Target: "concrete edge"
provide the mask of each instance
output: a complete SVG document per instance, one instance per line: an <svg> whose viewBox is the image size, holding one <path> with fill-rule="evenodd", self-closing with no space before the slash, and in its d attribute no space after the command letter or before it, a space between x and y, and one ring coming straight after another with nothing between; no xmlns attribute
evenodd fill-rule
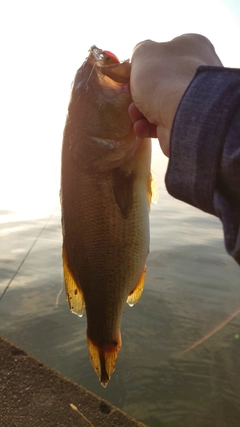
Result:
<svg viewBox="0 0 240 427"><path fill-rule="evenodd" d="M0 338L0 416L0 426L23 427L76 427L85 427L89 426L100 427L148 427L143 424L131 418L109 403L91 392L78 385L42 363L38 360L23 350L1 337Z"/></svg>

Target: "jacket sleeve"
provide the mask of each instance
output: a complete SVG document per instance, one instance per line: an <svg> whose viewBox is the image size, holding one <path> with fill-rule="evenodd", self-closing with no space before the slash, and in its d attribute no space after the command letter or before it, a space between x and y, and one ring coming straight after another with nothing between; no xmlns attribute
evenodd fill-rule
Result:
<svg viewBox="0 0 240 427"><path fill-rule="evenodd" d="M216 67L201 66L184 94L175 117L172 130L170 144L170 155L168 169L166 175L166 186L169 193L174 197L220 218L223 225L226 249L240 265L240 69L232 69Z"/></svg>

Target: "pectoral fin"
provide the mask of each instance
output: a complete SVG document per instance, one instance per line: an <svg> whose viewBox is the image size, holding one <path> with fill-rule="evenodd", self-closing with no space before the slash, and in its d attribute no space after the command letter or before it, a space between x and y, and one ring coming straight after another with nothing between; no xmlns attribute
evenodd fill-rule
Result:
<svg viewBox="0 0 240 427"><path fill-rule="evenodd" d="M81 317L83 316L84 311L85 303L82 291L78 284L76 283L70 270L68 266L66 253L64 247L63 248L63 253L62 255L63 259L63 263L64 275L67 298L70 310L74 313Z"/></svg>
<svg viewBox="0 0 240 427"><path fill-rule="evenodd" d="M128 174L120 168L113 169L113 177L114 185L113 187L115 200L121 211L122 217L126 219L131 211L133 204L133 188L135 176L133 172Z"/></svg>
<svg viewBox="0 0 240 427"><path fill-rule="evenodd" d="M146 266L145 266L142 272L138 283L134 290L130 293L127 299L127 304L128 302L129 306L133 306L136 302L137 303L141 296L143 291L145 279L146 271Z"/></svg>

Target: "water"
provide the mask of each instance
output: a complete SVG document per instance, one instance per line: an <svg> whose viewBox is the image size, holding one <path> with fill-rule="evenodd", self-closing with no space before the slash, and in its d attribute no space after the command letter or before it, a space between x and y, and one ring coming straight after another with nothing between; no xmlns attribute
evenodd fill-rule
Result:
<svg viewBox="0 0 240 427"><path fill-rule="evenodd" d="M240 383L239 379L240 365L240 314L218 332L193 350L184 354L180 353L214 328L240 307L240 267L225 253L221 226L219 220L171 198L162 186L158 205L151 208L151 252L148 259L146 285L141 299L132 309L126 305L122 323L122 346L115 371L106 389L102 388L89 361L85 334L86 326L86 315L81 319L69 312L63 288L61 260L61 239L60 210L56 209L47 225L45 217L32 219L20 216L10 212L1 212L1 280L0 291L1 295L41 229L46 226L21 268L0 301L0 331L2 335L68 377L122 409L127 413L151 427L167 426L172 427L230 427L239 426L240 412Z"/></svg>

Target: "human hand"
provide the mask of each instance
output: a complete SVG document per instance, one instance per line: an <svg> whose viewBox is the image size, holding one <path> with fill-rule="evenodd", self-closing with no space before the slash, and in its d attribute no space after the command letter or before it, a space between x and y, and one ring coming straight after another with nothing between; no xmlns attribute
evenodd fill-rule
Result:
<svg viewBox="0 0 240 427"><path fill-rule="evenodd" d="M215 51L214 47L206 37L195 34L184 34L168 42L159 43L148 40L138 44L133 51L130 85L133 102L129 107L129 114L134 126L135 133L141 138L150 137L157 137L164 154L169 157L169 144L172 125L174 117L183 94L193 78L197 69L200 65L223 66Z"/></svg>

